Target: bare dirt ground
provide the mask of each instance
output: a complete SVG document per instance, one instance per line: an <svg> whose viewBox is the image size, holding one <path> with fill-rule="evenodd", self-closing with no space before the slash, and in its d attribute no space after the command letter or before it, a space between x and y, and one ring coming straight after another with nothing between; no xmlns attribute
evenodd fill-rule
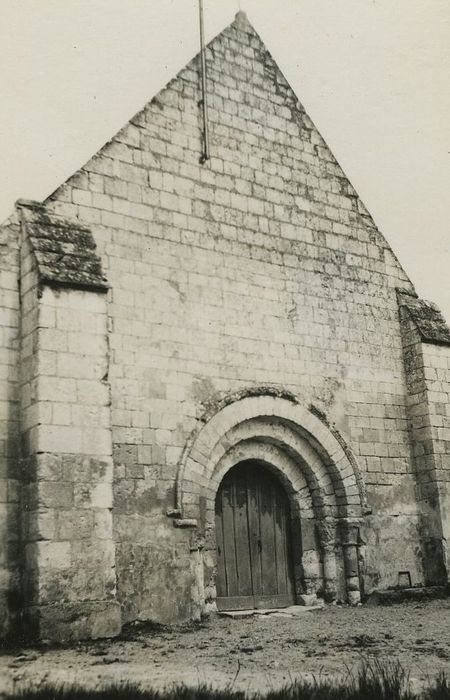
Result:
<svg viewBox="0 0 450 700"><path fill-rule="evenodd" d="M364 607L352 608L329 606L319 610L302 609L297 615L276 614L237 619L214 617L195 626L149 631L135 630L125 639L83 643L69 649L30 649L1 654L0 659L0 694L48 682L73 683L91 688L114 682L132 681L146 687L164 688L179 683L191 685L207 684L217 688L232 687L237 690L258 691L275 689L299 677L341 677L369 659L398 660L409 671L414 682L421 684L441 671L450 676L450 598L425 602L412 602L383 607Z"/></svg>

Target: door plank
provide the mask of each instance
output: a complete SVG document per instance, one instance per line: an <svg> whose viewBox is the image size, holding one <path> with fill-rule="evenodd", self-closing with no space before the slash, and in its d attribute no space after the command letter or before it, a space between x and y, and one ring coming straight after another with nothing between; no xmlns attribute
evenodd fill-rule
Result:
<svg viewBox="0 0 450 700"><path fill-rule="evenodd" d="M238 578L238 588L236 596L253 596L249 537L247 503L247 486L245 473L237 472L234 482L234 524L237 574Z"/></svg>
<svg viewBox="0 0 450 700"><path fill-rule="evenodd" d="M217 580L216 584L218 597L226 596L227 592L227 580L225 558L224 536L223 529L223 513L222 502L223 494L221 489L216 496L216 512L215 516L216 532L217 562Z"/></svg>
<svg viewBox="0 0 450 700"><path fill-rule="evenodd" d="M254 596L235 596L233 597L225 597L217 598L216 602L219 611L247 610L251 610L255 609L254 600Z"/></svg>
<svg viewBox="0 0 450 700"><path fill-rule="evenodd" d="M226 571L226 596L234 596L238 594L238 577L236 563L235 534L234 531L234 501L233 486L232 482L227 482L222 489L222 517L224 544L224 555Z"/></svg>
<svg viewBox="0 0 450 700"><path fill-rule="evenodd" d="M285 594L289 592L288 587L288 579L286 543L287 534L286 531L286 510L283 502L279 495L277 495L275 506L274 528L275 534L275 541L277 564L277 590L278 594Z"/></svg>
<svg viewBox="0 0 450 700"><path fill-rule="evenodd" d="M253 591L253 595L263 595L262 578L260 548L259 544L260 540L259 494L257 486L256 469L247 469L247 491L248 513L248 522L250 545L250 555L252 571Z"/></svg>
<svg viewBox="0 0 450 700"><path fill-rule="evenodd" d="M271 484L263 473L258 481L260 512L260 549L262 580L262 587L264 595L277 595L277 577L275 553L274 520L274 505L271 490Z"/></svg>
<svg viewBox="0 0 450 700"><path fill-rule="evenodd" d="M268 609L288 607L293 605L293 598L291 595L281 594L276 595L268 595L256 596L254 597L255 605L254 604L255 609Z"/></svg>

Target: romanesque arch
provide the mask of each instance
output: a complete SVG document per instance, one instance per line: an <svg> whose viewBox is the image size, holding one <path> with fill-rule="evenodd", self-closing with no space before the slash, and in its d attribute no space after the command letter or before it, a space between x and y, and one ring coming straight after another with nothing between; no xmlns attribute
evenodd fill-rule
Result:
<svg viewBox="0 0 450 700"><path fill-rule="evenodd" d="M301 405L290 395L279 396L268 394L232 397L207 418L189 440L179 465L177 483L177 510L182 520L196 526L200 537L204 539L203 555L206 597L214 598L215 568L215 497L223 477L235 465L250 460L255 461L271 471L281 481L290 500L294 546L295 587L297 596L320 593L327 599L345 598L352 603L360 602L358 557L358 539L359 525L366 506L363 482L354 458L340 436L318 415Z"/></svg>

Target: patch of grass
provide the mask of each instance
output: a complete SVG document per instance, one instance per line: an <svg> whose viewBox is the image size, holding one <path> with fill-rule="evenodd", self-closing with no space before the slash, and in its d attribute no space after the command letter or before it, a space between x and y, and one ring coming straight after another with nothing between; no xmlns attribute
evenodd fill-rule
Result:
<svg viewBox="0 0 450 700"><path fill-rule="evenodd" d="M450 686L449 682L444 674L440 674L432 688L429 689L428 693L427 700L445 700L450 697Z"/></svg>
<svg viewBox="0 0 450 700"><path fill-rule="evenodd" d="M233 689L232 685L226 690L215 690L205 685L194 688L183 686L179 686L166 691L144 690L133 684L127 683L91 690L68 686L43 686L36 690L22 690L16 694L4 697L4 700L450 700L450 684L443 673L418 695L413 693L410 688L409 675L400 664L374 661L362 664L356 676L351 673L344 679L338 683L319 678L311 682L305 681L295 682L281 689L259 694L249 693Z"/></svg>

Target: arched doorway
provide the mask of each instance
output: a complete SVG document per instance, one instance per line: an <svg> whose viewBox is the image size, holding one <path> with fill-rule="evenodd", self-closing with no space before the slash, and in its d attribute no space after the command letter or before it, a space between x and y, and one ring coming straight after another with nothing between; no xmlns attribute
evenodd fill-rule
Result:
<svg viewBox="0 0 450 700"><path fill-rule="evenodd" d="M249 460L238 464L228 471L221 483L217 493L215 505L217 556L217 606L219 610L285 607L294 603L295 599L291 555L291 524L289 500L281 483L267 468L256 461Z"/></svg>
<svg viewBox="0 0 450 700"><path fill-rule="evenodd" d="M302 602L302 596L307 596L310 604L316 596L323 596L327 601L342 600L354 605L361 601L361 572L364 568L364 553L358 531L368 511L363 477L351 450L337 430L329 426L321 415L299 404L295 397L274 395L258 390L258 394L226 397L222 406L212 414L207 413L187 441L179 464L176 485L176 509L169 513L177 527L193 528L190 542L195 578L191 593L199 600L200 615L225 607L228 590L224 586L222 563L218 561L216 514L216 496L227 474L237 465L252 462L277 478L277 486L282 486L289 501L292 533L292 563L296 602ZM246 601L245 608L253 601L253 588L250 601Z"/></svg>

